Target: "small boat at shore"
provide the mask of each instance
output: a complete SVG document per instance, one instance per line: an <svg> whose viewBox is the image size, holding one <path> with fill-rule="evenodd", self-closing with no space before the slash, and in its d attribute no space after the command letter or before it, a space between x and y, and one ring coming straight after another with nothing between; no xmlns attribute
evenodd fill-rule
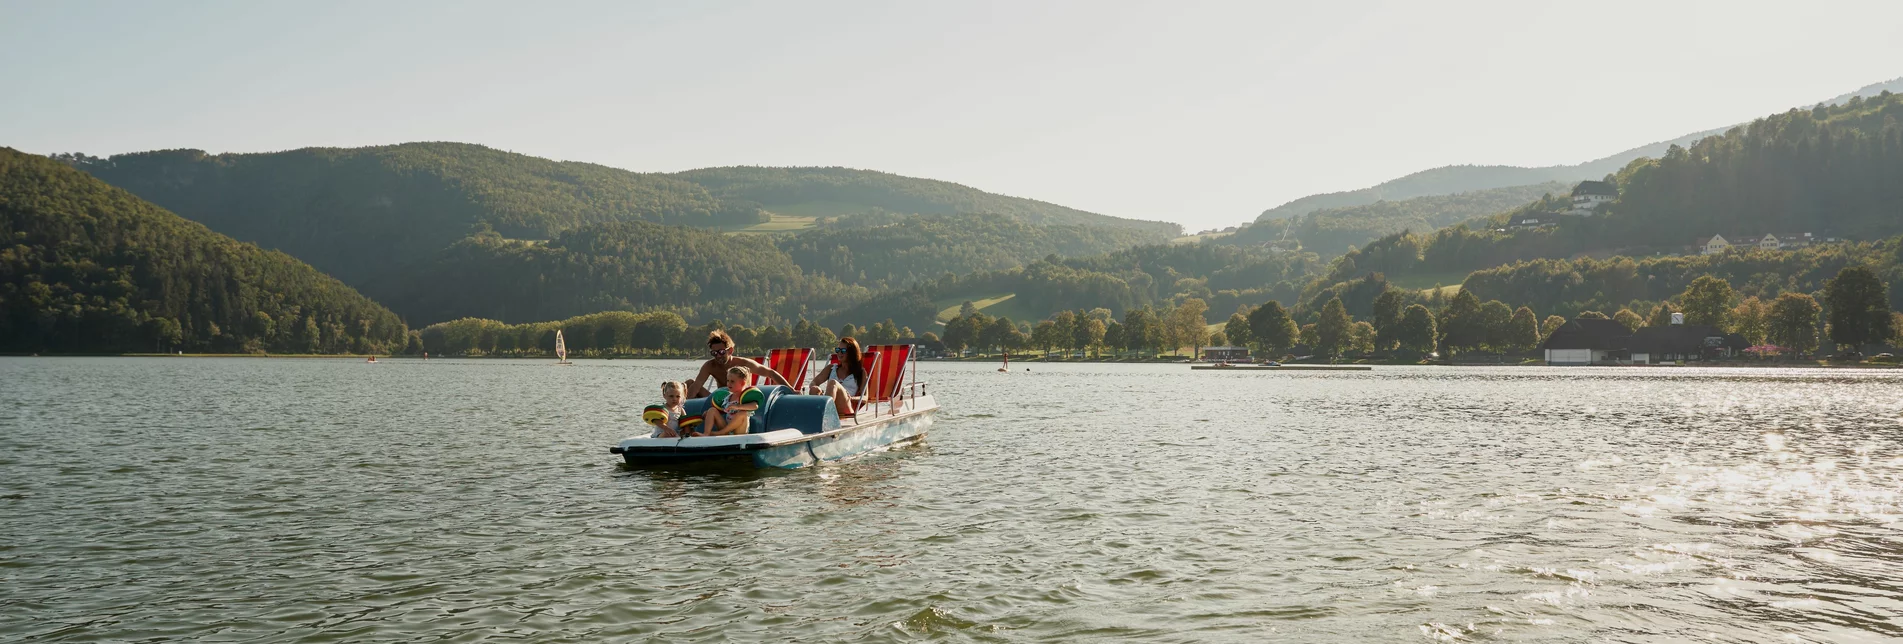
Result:
<svg viewBox="0 0 1903 644"><path fill-rule="evenodd" d="M758 386L766 395L746 434L681 438L651 438L644 435L626 439L609 448L609 453L619 455L631 466L664 465L704 461L750 461L758 467L798 468L842 460L895 445L921 440L933 424L939 405L916 378L917 362L911 344L868 347L866 353L868 398L849 417L841 418L830 396L798 394L797 389L776 385ZM710 398L696 398L684 402L684 412L690 417L706 413ZM797 386L801 377L788 380Z"/></svg>

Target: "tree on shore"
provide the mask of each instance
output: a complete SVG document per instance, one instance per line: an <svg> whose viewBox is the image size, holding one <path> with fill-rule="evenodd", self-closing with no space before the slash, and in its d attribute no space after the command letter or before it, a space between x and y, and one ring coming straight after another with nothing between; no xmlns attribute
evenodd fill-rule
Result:
<svg viewBox="0 0 1903 644"><path fill-rule="evenodd" d="M1486 327L1481 310L1482 304L1470 290L1462 289L1451 300L1442 312L1436 325L1440 335L1439 346L1448 353L1478 348L1486 341Z"/></svg>
<svg viewBox="0 0 1903 644"><path fill-rule="evenodd" d="M1550 315L1543 320L1540 326L1539 333L1540 341L1543 342L1548 338L1559 328L1564 325L1567 321L1564 317L1557 315Z"/></svg>
<svg viewBox="0 0 1903 644"><path fill-rule="evenodd" d="M1225 323L1222 332L1231 344L1245 346L1251 343L1253 336L1248 325L1245 308L1232 314Z"/></svg>
<svg viewBox="0 0 1903 644"><path fill-rule="evenodd" d="M1669 326L1671 323L1672 314L1678 312L1670 302L1661 302L1652 310L1646 320L1646 326L1651 327L1660 327Z"/></svg>
<svg viewBox="0 0 1903 644"><path fill-rule="evenodd" d="M1809 353L1817 348L1817 322L1821 307L1810 295L1787 292L1780 295L1771 307L1767 322L1767 339L1777 345L1788 349L1794 354Z"/></svg>
<svg viewBox="0 0 1903 644"><path fill-rule="evenodd" d="M1271 300L1250 312L1247 317L1250 331L1254 340L1264 352L1278 356L1283 354L1299 340L1299 329L1280 302Z"/></svg>
<svg viewBox="0 0 1903 644"><path fill-rule="evenodd" d="M1514 311L1507 326L1506 339L1507 346L1520 351L1530 351L1539 345L1541 337L1537 317L1530 308L1523 306Z"/></svg>
<svg viewBox="0 0 1903 644"><path fill-rule="evenodd" d="M1433 315L1424 305L1414 304L1405 309L1396 330L1396 339L1401 348L1423 354L1435 351L1437 334Z"/></svg>
<svg viewBox="0 0 1903 644"><path fill-rule="evenodd" d="M1317 342L1315 347L1319 354L1333 359L1341 354L1348 344L1352 321L1339 297L1335 297L1322 307L1316 330Z"/></svg>
<svg viewBox="0 0 1903 644"><path fill-rule="evenodd" d="M1077 347L1075 328L1079 319L1073 311L1060 311L1047 320L1052 323L1052 328L1047 332L1052 345L1064 348L1067 354L1075 351Z"/></svg>
<svg viewBox="0 0 1903 644"><path fill-rule="evenodd" d="M1825 284L1825 304L1829 311L1829 333L1831 341L1838 346L1860 347L1864 345L1884 342L1892 336L1892 318L1887 295L1888 287L1873 271L1863 266L1851 266L1840 271Z"/></svg>
<svg viewBox="0 0 1903 644"><path fill-rule="evenodd" d="M1734 305L1735 294L1728 281L1709 275L1704 275L1694 280L1679 297L1679 302L1683 309L1686 324L1709 325L1725 332L1730 331L1730 314Z"/></svg>
<svg viewBox="0 0 1903 644"><path fill-rule="evenodd" d="M1371 324L1375 332L1373 352L1385 352L1391 350L1397 342L1395 336L1402 314L1404 299L1399 289L1389 289L1384 291L1373 301L1371 320Z"/></svg>
<svg viewBox="0 0 1903 644"><path fill-rule="evenodd" d="M1635 332L1645 325L1645 320L1637 314L1629 309L1623 308L1616 313L1611 318L1626 328L1628 332Z"/></svg>
<svg viewBox="0 0 1903 644"><path fill-rule="evenodd" d="M1155 313L1147 304L1126 311L1122 324L1122 333L1123 347L1140 353L1151 349L1160 343L1160 332Z"/></svg>
<svg viewBox="0 0 1903 644"><path fill-rule="evenodd" d="M1743 299L1733 310L1731 316L1734 332L1744 337L1749 344L1755 346L1765 342L1767 334L1767 325L1768 307L1758 298L1754 296Z"/></svg>
<svg viewBox="0 0 1903 644"><path fill-rule="evenodd" d="M1077 325L1075 339L1079 346L1090 349L1094 356L1099 356L1108 329L1103 319L1093 316L1080 319Z"/></svg>
<svg viewBox="0 0 1903 644"><path fill-rule="evenodd" d="M1481 315L1485 336L1484 344L1495 352L1505 352L1511 349L1513 345L1509 330L1514 311L1504 303L1498 300L1489 300L1481 307Z"/></svg>
<svg viewBox="0 0 1903 644"><path fill-rule="evenodd" d="M1190 346L1195 351L1199 353L1201 347L1207 338L1207 322L1205 316L1207 306L1203 299L1195 298L1188 298L1170 312L1168 323L1168 334L1173 353L1179 353L1182 346Z"/></svg>
<svg viewBox="0 0 1903 644"><path fill-rule="evenodd" d="M1347 351L1354 354L1368 354L1375 351L1375 344L1376 332L1372 324L1366 321L1355 321L1350 327Z"/></svg>

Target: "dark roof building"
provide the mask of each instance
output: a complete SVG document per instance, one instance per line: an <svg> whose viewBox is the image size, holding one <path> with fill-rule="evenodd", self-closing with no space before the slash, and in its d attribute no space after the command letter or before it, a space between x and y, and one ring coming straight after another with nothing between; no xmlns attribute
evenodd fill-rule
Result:
<svg viewBox="0 0 1903 644"><path fill-rule="evenodd" d="M1611 319L1595 318L1574 318L1554 331L1542 345L1546 362L1550 365L1577 365L1618 364L1627 361L1626 349L1632 334L1625 326Z"/></svg>
<svg viewBox="0 0 1903 644"><path fill-rule="evenodd" d="M1542 349L1625 349L1633 334L1624 325L1614 320L1598 318L1574 318L1554 331L1542 345Z"/></svg>
<svg viewBox="0 0 1903 644"><path fill-rule="evenodd" d="M1674 325L1644 327L1634 332L1628 347L1633 361L1654 363L1664 361L1698 360L1731 355L1746 348L1748 344L1742 336L1737 334L1727 334L1715 327L1706 325L1672 324Z"/></svg>
<svg viewBox="0 0 1903 644"><path fill-rule="evenodd" d="M1589 180L1580 182L1572 191L1572 196L1577 197L1589 195L1594 195L1617 198L1618 194L1616 186L1610 182Z"/></svg>

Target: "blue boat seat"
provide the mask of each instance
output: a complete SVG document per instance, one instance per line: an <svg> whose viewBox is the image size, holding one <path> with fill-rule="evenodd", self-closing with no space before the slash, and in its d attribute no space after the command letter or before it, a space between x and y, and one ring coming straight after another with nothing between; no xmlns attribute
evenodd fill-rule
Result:
<svg viewBox="0 0 1903 644"><path fill-rule="evenodd" d="M794 428L808 434L819 433L840 426L837 414L830 397L795 394L789 387L778 385L757 385L766 398L760 409L750 416L749 433L757 434L779 429ZM700 416L705 414L710 404L710 397L688 399L683 405L685 413L689 416Z"/></svg>

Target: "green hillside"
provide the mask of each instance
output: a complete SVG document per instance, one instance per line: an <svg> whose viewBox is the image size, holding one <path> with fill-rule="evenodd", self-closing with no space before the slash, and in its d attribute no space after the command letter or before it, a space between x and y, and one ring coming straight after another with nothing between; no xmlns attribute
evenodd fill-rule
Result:
<svg viewBox="0 0 1903 644"><path fill-rule="evenodd" d="M908 177L881 172L834 167L806 167L786 168L748 166L696 169L671 175L704 186L720 198L757 202L770 211L792 216L835 217L877 212L920 214L986 213L1004 215L1033 225L1113 226L1180 235L1179 224L1117 218L1034 200L993 194L955 183Z"/></svg>
<svg viewBox="0 0 1903 644"><path fill-rule="evenodd" d="M1466 220L1509 211L1549 194L1568 194L1572 185L1561 182L1548 182L1441 195L1436 195L1314 211L1287 219L1260 221L1225 239L1224 243L1255 244L1291 239L1298 240L1303 247L1329 258L1348 248L1359 247L1386 235L1406 230L1425 231L1452 225Z"/></svg>
<svg viewBox="0 0 1903 644"><path fill-rule="evenodd" d="M1014 267L1050 254L1093 254L1171 238L1180 232L1175 224L1118 219L1026 199L999 196L956 184L865 171L818 168L721 168L666 175L631 172L592 164L554 161L469 144L412 143L355 149L311 148L274 153L213 155L194 150L157 151L102 158L66 154L55 157L224 234L289 253L378 298L419 325L470 315L512 322L561 318L611 309L669 307L760 322L852 306L856 291L841 282L809 277L824 274L858 286L903 286L926 276ZM747 241L660 227L624 227L641 223L691 227L755 238ZM630 235L629 230L657 236L598 245L576 243ZM789 293L801 294L799 300L775 301ZM607 255L583 256L594 247ZM725 276L737 264L743 275Z"/></svg>
<svg viewBox="0 0 1903 644"><path fill-rule="evenodd" d="M840 225L812 229L777 239L778 246L804 269L866 286L906 285L949 272L962 274L1015 267L1049 255L1074 256L1101 254L1142 244L1161 243L1169 238L1160 231L1135 228L1068 225L1031 225L1007 216L991 214L910 216L885 225Z"/></svg>
<svg viewBox="0 0 1903 644"><path fill-rule="evenodd" d="M563 232L546 241L510 240L492 231L481 231L404 270L371 280L364 289L418 325L468 317L520 323L560 319L602 311L672 310L690 319L718 319L749 324L786 323L803 315L813 317L847 306L868 294L866 290L806 274L766 238L639 222L593 224Z"/></svg>
<svg viewBox="0 0 1903 644"><path fill-rule="evenodd" d="M180 350L199 352L370 353L403 350L408 331L395 315L329 276L282 253L269 252L216 233L53 160L0 147L0 237L8 241L0 251L0 352L142 352Z"/></svg>
<svg viewBox="0 0 1903 644"><path fill-rule="evenodd" d="M1786 111L1702 140L1688 148L1673 146L1660 158L1635 160L1613 177L1620 197L1601 208L1602 216L1566 219L1553 228L1498 231L1503 214L1483 227L1454 226L1423 234L1385 237L1342 257L1331 270L1331 282L1367 272L1381 272L1393 278L1421 273L1462 273L1535 259L1694 254L1694 245L1716 233L1735 236L1796 233L1873 240L1903 233L1903 95L1884 93L1873 99L1854 98L1843 105ZM1558 195L1522 206L1519 212L1547 212L1569 207L1565 198Z"/></svg>
<svg viewBox="0 0 1903 644"><path fill-rule="evenodd" d="M1903 309L1903 237L1873 242L1812 247L1792 252L1760 251L1706 255L1566 260L1534 260L1477 271L1466 278L1463 287L1483 299L1497 299L1568 315L1584 310L1615 311L1623 307L1644 308L1656 302L1676 298L1694 279L1709 274L1729 281L1739 297L1758 297L1768 301L1784 291L1811 293L1822 291L1826 282L1844 268L1855 265L1871 266L1889 285L1889 304L1892 309Z"/></svg>
<svg viewBox="0 0 1903 644"><path fill-rule="evenodd" d="M210 155L198 150L172 150L119 155L109 158L66 157L75 165L115 185L229 236L285 251L353 285L428 255L462 238L480 221L511 238L541 239L589 223L640 221L701 226L743 226L767 221L757 205L717 199L700 186L664 176L631 172L587 163L561 162L461 143L410 143L398 145L347 149L309 148L275 153Z"/></svg>
<svg viewBox="0 0 1903 644"><path fill-rule="evenodd" d="M1231 313L1241 304L1258 304L1273 299L1293 303L1303 287L1325 268L1314 254L1279 252L1261 248L1203 244L1163 244L1141 246L1098 255L1038 260L1016 268L963 275L950 275L921 283L916 290L925 296L925 315L941 320L954 314L963 301L971 301L988 314L1012 316L1020 320L1042 318L1059 311L1104 308L1117 315L1142 306L1162 306L1191 297L1204 300L1212 312Z"/></svg>
<svg viewBox="0 0 1903 644"><path fill-rule="evenodd" d="M1290 219L1319 210L1334 209L1370 204L1382 200L1395 201L1421 196L1440 195L1559 181L1568 183L1601 178L1640 158L1661 156L1672 146L1689 146L1699 140L1725 132L1730 127L1721 127L1632 148L1621 152L1575 165L1532 167L1465 165L1447 166L1421 171L1363 189L1305 196L1264 211L1255 221L1262 222ZM1853 97L1872 98L1886 92L1903 92L1903 78L1872 84L1821 103L1825 105L1847 104Z"/></svg>

